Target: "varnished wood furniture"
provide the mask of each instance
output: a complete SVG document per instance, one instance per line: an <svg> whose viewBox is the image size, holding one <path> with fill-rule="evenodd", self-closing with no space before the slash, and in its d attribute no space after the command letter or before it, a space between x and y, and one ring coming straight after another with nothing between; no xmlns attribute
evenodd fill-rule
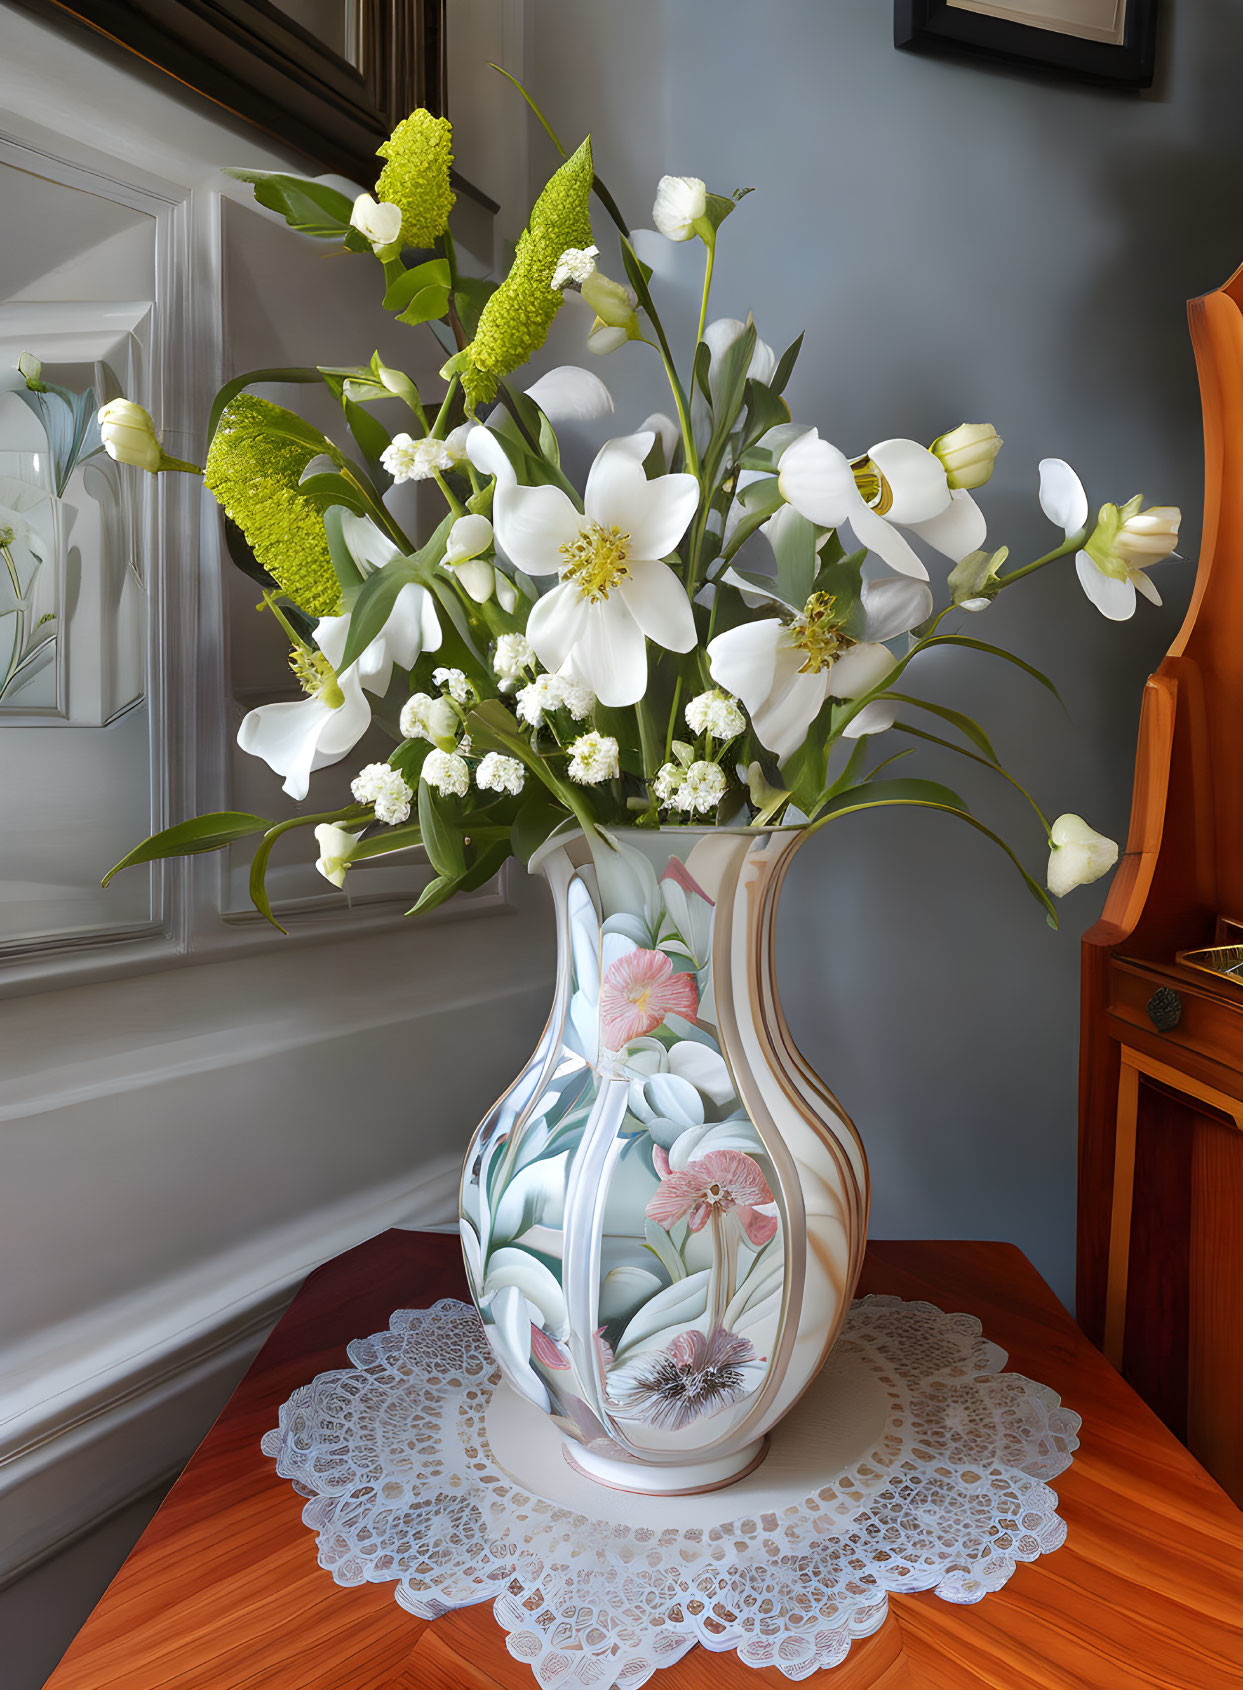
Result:
<svg viewBox="0 0 1243 1690"><path fill-rule="evenodd" d="M1081 1450L1056 1485L1070 1540L1059 1552L1019 1569L1005 1589L973 1607L954 1607L930 1595L896 1597L882 1630L854 1646L844 1665L806 1682L844 1690L1238 1690L1243 1684L1243 1515L1086 1340L1021 1253L1002 1243L871 1243L861 1287L978 1314L987 1336L1009 1350L1012 1366L1051 1386L1084 1417ZM284 1398L320 1371L346 1364L346 1341L384 1327L392 1309L465 1293L457 1242L451 1237L389 1232L313 1274L47 1685L51 1690L534 1690L529 1669L509 1656L488 1605L457 1611L427 1626L396 1607L390 1585L340 1590L317 1564L314 1539L300 1519L301 1501L258 1449ZM651 1684L679 1690L790 1690L776 1670L751 1672L732 1656L695 1651Z"/></svg>
<svg viewBox="0 0 1243 1690"><path fill-rule="evenodd" d="M1178 638L1144 691L1130 834L1100 922L1086 935L1083 948L1077 1313L1084 1328L1234 1497L1243 1504L1243 988L1176 962L1176 952L1212 943L1218 917L1243 919L1243 276L1241 271L1226 287L1190 304L1190 322L1202 389L1206 462L1205 522L1194 596Z"/></svg>

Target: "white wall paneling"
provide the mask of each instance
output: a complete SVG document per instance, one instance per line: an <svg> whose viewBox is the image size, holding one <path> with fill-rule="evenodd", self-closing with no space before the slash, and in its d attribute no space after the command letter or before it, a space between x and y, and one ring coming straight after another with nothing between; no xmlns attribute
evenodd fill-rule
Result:
<svg viewBox="0 0 1243 1690"><path fill-rule="evenodd" d="M520 873L412 925L401 917L427 870L414 859L352 874L350 900L334 895L310 867L308 835L296 834L277 863L274 884L290 936L283 938L248 911L238 863L211 856L159 868L145 922L79 929L0 960L0 1580L11 1578L174 1470L192 1447L305 1269L387 1225L447 1223L454 1211L458 1162L474 1124L531 1050L551 994L551 948L542 901ZM0 179L6 186L0 296L14 312L54 306L58 332L105 306L142 304L140 365L129 369L174 455L201 462L203 418L219 380L257 365L364 362L375 347L425 380L441 362L429 337L397 325L378 308L375 269L294 235L219 172L224 163L307 170L307 164L140 66L0 3ZM222 556L218 512L190 475L138 481L150 597L145 787L131 838L166 820L225 805L284 815L278 780L232 745L240 711L286 682L283 650L250 587ZM506 205L499 222L514 235L527 211L522 103L474 54L457 105L462 169ZM469 1L489 53L520 69L521 9L515 0ZM101 873L117 855L86 789L67 787L70 821ZM56 765L49 753L0 817L49 815ZM472 214L470 255L486 270L502 238ZM356 764L319 776L319 792L330 802ZM302 408L310 388L267 394ZM339 427L326 397L316 420Z"/></svg>

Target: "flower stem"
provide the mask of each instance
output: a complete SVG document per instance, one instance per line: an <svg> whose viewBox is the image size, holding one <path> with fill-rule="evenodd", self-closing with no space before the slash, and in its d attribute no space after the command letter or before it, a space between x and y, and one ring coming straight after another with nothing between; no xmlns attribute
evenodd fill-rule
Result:
<svg viewBox="0 0 1243 1690"><path fill-rule="evenodd" d="M274 593L267 589L263 594L263 601L282 627L293 645L309 653L315 649L295 628L278 604Z"/></svg>
<svg viewBox="0 0 1243 1690"><path fill-rule="evenodd" d="M1031 574L1050 563L1079 550L1088 536L1089 529L1085 528L1072 535L1068 535L1064 543L1044 556L1005 575L998 577L999 586L1007 586L1021 578Z"/></svg>
<svg viewBox="0 0 1243 1690"><path fill-rule="evenodd" d="M445 498L454 516L459 518L465 515L465 509L445 480L439 469L432 472L435 480Z"/></svg>
<svg viewBox="0 0 1243 1690"><path fill-rule="evenodd" d="M706 244L706 259L701 303L696 340L696 347L704 339L710 290L713 274L715 255L715 232L712 241Z"/></svg>

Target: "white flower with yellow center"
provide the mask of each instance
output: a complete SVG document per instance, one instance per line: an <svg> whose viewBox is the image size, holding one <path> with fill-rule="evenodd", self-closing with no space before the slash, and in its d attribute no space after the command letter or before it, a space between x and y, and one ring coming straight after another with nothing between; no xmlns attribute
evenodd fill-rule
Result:
<svg viewBox="0 0 1243 1690"><path fill-rule="evenodd" d="M389 825L396 825L409 819L414 793L399 771L384 763L377 762L365 766L351 784L351 792L357 802L374 806L376 820Z"/></svg>
<svg viewBox="0 0 1243 1690"><path fill-rule="evenodd" d="M522 792L525 781L525 770L520 760L495 752L490 752L483 757L475 772L476 785L480 790L502 792L517 796Z"/></svg>
<svg viewBox="0 0 1243 1690"><path fill-rule="evenodd" d="M982 547L987 533L984 517L966 489L951 490L944 466L932 452L913 440L894 439L877 443L864 455L852 461L812 428L786 447L779 460L778 483L782 497L804 517L821 528L850 527L859 545L875 552L892 570L926 581L928 571L900 529L909 529L956 562Z"/></svg>
<svg viewBox="0 0 1243 1690"><path fill-rule="evenodd" d="M896 638L924 620L932 610L933 596L925 584L897 576L863 583L861 598L864 614L861 639L845 633L841 607L830 593L813 593L793 619L763 618L746 622L715 637L707 647L711 677L744 702L759 740L783 761L801 746L813 721L830 697L850 701L861 697L883 682L896 661L883 642ZM883 730L893 725L894 708L878 700L864 707L843 730L848 738Z"/></svg>
<svg viewBox="0 0 1243 1690"><path fill-rule="evenodd" d="M579 784L596 785L619 775L619 747L617 739L593 731L578 738L569 747L571 760L568 769L569 777Z"/></svg>
<svg viewBox="0 0 1243 1690"><path fill-rule="evenodd" d="M642 466L655 438L649 431L609 441L597 455L587 480L582 513L559 487L497 484L493 519L499 544L518 569L532 576L557 574L560 582L534 604L528 619L526 635L544 668L556 671L566 665L608 707L634 704L647 689L646 637L667 649L684 653L696 644L694 615L682 583L663 560L679 544L700 498L698 479L685 473L646 478Z"/></svg>

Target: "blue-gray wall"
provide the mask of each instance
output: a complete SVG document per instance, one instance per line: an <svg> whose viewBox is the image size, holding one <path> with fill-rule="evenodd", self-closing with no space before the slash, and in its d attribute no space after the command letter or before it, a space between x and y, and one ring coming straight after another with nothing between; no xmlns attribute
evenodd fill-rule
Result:
<svg viewBox="0 0 1243 1690"><path fill-rule="evenodd" d="M1034 498L1037 459L1062 454L1080 469L1094 503L1141 491L1185 508L1185 559L1157 572L1167 608L1109 625L1084 600L1067 563L1015 591L966 630L1008 645L1052 674L1068 711L1000 661L952 656L913 671L935 695L982 718L1012 770L1049 812L1078 811L1115 838L1125 836L1140 690L1174 633L1188 597L1198 537L1202 471L1198 398L1183 302L1223 282L1243 256L1242 9L1230 0L1166 0L1157 89L1142 98L894 51L889 0L625 0L536 0L530 12L527 70L533 91L569 143L593 131L597 164L636 226L649 223L653 186L663 171L701 175L718 191L756 187L723 232L714 312L756 316L761 334L779 348L805 327L809 338L789 395L795 414L850 451L896 433L926 440L963 419L994 421L1008 442L986 497L993 537L1025 562L1053 543ZM779 967L794 1035L858 1122L872 1157L876 1235L1007 1238L1019 1243L1067 1301L1073 1289L1079 935L1097 916L1102 886L1071 895L1054 935L1000 853L949 819L898 812L852 818L807 845L786 892ZM1041 870L1041 835L1020 800L949 757L922 770L949 780ZM600 366L618 396L618 424L635 427L660 394L654 355L632 346ZM667 315L688 342L697 298L696 248L676 249ZM581 320L565 312L550 356L581 357ZM531 149L537 183L556 160L537 130Z"/></svg>

